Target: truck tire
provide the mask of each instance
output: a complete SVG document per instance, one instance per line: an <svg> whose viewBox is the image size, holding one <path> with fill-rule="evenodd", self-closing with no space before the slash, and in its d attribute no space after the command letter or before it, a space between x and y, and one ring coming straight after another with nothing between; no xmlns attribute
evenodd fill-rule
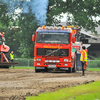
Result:
<svg viewBox="0 0 100 100"><path fill-rule="evenodd" d="M77 60L76 56L77 57L75 53L74 65L73 70L72 68L72 72L76 72L77 63L76 59Z"/></svg>
<svg viewBox="0 0 100 100"><path fill-rule="evenodd" d="M48 72L48 68L46 68L45 67L44 72Z"/></svg>
<svg viewBox="0 0 100 100"><path fill-rule="evenodd" d="M72 68L73 67L69 68L66 72L67 73L72 73Z"/></svg>
<svg viewBox="0 0 100 100"><path fill-rule="evenodd" d="M36 66L35 69L35 73L37 73L41 71L39 68L38 70Z"/></svg>
<svg viewBox="0 0 100 100"><path fill-rule="evenodd" d="M72 68L73 67L69 68L69 73L72 73Z"/></svg>

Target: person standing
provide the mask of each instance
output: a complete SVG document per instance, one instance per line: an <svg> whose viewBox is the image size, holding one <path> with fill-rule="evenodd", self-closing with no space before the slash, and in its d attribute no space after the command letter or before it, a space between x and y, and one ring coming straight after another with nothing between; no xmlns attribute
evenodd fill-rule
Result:
<svg viewBox="0 0 100 100"><path fill-rule="evenodd" d="M85 46L82 46L82 51L78 50L81 54L80 59L82 66L82 74L84 77L84 65L87 64L87 50Z"/></svg>
<svg viewBox="0 0 100 100"><path fill-rule="evenodd" d="M13 51L11 51L10 56L10 61L13 62L14 62L14 55ZM13 67L14 69L14 66Z"/></svg>

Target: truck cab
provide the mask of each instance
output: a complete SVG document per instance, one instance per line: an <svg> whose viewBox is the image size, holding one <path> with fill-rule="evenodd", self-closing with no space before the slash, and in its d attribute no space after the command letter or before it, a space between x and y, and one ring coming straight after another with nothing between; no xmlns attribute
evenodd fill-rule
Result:
<svg viewBox="0 0 100 100"><path fill-rule="evenodd" d="M34 44L34 62L35 72L45 71L47 72L49 70L62 70L68 72L73 72L71 71L75 72L76 70L76 51L72 52L73 51L72 48L72 44L75 43L75 37L72 33L72 29L70 28L64 28L64 26L60 27L42 26L44 27L40 27L36 30L37 31L33 33L32 40Z"/></svg>

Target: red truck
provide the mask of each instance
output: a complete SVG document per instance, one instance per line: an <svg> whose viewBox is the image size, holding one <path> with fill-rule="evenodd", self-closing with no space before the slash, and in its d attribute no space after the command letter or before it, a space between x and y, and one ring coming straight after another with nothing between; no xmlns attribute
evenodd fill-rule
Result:
<svg viewBox="0 0 100 100"><path fill-rule="evenodd" d="M70 28L65 28L64 26L60 27L44 26L43 24L43 26L38 28L36 31L37 32L34 32L32 36L32 40L34 44L34 62L35 72L38 72L43 71L48 72L48 70L63 70L67 72L76 72L77 63L76 62L76 49L75 49L72 47L75 42L75 34L72 33L72 29Z"/></svg>

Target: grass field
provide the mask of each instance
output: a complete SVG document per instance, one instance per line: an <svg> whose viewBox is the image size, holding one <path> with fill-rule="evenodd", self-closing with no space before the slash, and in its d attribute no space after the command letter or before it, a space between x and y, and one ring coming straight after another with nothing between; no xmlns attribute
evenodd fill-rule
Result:
<svg viewBox="0 0 100 100"><path fill-rule="evenodd" d="M24 66L16 66L13 68L14 67L10 67L10 69L34 69L35 67L30 66L32 67ZM100 71L100 68L87 68L88 71Z"/></svg>
<svg viewBox="0 0 100 100"><path fill-rule="evenodd" d="M27 97L26 100L100 100L100 81L96 82L90 83L89 84L85 84L74 87L71 87L67 88L69 87L62 89L61 89L55 92L50 92L42 94L37 95L39 96Z"/></svg>
<svg viewBox="0 0 100 100"><path fill-rule="evenodd" d="M34 67L22 66L16 66L13 68L14 67L10 67L10 69L34 69Z"/></svg>
<svg viewBox="0 0 100 100"><path fill-rule="evenodd" d="M13 68L14 67L10 67L10 69L34 69L36 67L30 66L32 67L24 66L16 66ZM100 71L100 68L87 68L88 71Z"/></svg>
<svg viewBox="0 0 100 100"><path fill-rule="evenodd" d="M87 68L88 71L100 71L100 68Z"/></svg>

